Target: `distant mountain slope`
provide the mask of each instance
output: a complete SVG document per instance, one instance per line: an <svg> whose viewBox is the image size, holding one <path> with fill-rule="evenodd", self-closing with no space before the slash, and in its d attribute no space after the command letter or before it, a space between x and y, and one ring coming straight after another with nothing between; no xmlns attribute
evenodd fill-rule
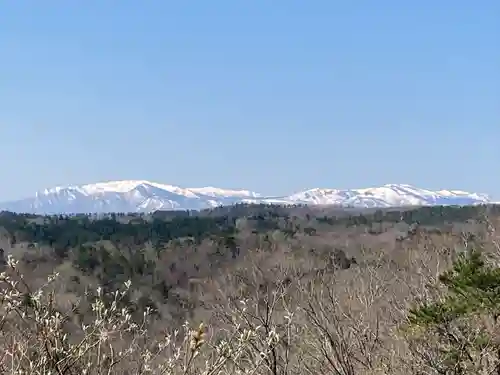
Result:
<svg viewBox="0 0 500 375"><path fill-rule="evenodd" d="M388 184L380 187L342 190L317 188L308 190L284 197L272 199L277 201L282 200L297 203L325 205L336 205L358 207L389 207L412 206L439 205L468 205L484 203L488 203L492 201L487 195L454 190L446 190L434 191L417 188L413 186L405 184Z"/></svg>
<svg viewBox="0 0 500 375"><path fill-rule="evenodd" d="M438 205L470 205L492 202L487 195L453 190L432 191L403 184L388 184L380 187L344 190L315 188L287 196L277 197L268 197L246 190L229 190L212 187L196 188L184 188L142 180L103 182L78 186L56 187L36 193L34 197L0 204L0 210L19 212L43 214L79 213L132 212L149 212L157 210L188 209L196 210L224 205L230 205L238 203L265 203L331 205L358 207L380 207Z"/></svg>

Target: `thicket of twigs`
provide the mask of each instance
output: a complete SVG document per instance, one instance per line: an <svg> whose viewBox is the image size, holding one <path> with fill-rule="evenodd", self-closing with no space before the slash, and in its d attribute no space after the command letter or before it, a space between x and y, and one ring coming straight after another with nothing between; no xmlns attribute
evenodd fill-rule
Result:
<svg viewBox="0 0 500 375"><path fill-rule="evenodd" d="M435 240L442 237L417 236L389 256L383 251L368 248L350 267L302 267L298 258L287 258L284 252L254 252L245 262L245 268L205 280L200 287L213 292L199 298L204 310L182 326L165 326L148 307L140 317L130 305L131 282L125 282L122 288L111 292L101 288L86 292L78 301L64 301L57 282L59 275L50 275L43 285L32 283L17 260L9 256L0 277L0 373L5 374L250 374L325 374L344 375L389 374L500 374L500 327L496 319L500 316L500 253L494 229L491 225L488 233L480 238L464 234L460 242Z"/></svg>
<svg viewBox="0 0 500 375"><path fill-rule="evenodd" d="M251 296L223 299L214 309L215 323L207 326L202 322L193 328L187 321L183 327L168 331L161 337L150 337L148 329L151 318L147 309L141 322L135 322L127 308L120 303L129 290L130 284L106 297L99 288L91 305L93 313L80 322L73 320L77 305L66 311L61 310L50 287L58 275L52 275L42 287L32 290L18 269L16 261L9 256L6 271L1 274L1 323L0 359L2 373L13 374L343 374L487 374L500 372L499 355L500 345L497 320L500 309L500 268L484 261L475 250L467 250L455 260L453 270L441 275L441 281L448 283L448 289L439 290L434 276L436 270L424 266L430 259L418 259L414 265L422 268L410 281L391 272L380 263L350 273L342 272L334 275L320 274L293 280L290 273L273 285L263 285ZM409 310L411 300L417 304Z"/></svg>

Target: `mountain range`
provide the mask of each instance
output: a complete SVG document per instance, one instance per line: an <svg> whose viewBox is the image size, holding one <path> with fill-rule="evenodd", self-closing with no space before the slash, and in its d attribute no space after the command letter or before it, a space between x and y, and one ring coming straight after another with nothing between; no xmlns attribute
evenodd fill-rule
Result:
<svg viewBox="0 0 500 375"><path fill-rule="evenodd" d="M243 203L303 204L314 205L332 205L361 208L448 205L468 205L493 203L488 195L455 190L445 190L435 191L418 188L407 184L389 184L379 187L345 190L322 188L316 188L285 196L264 196L258 193L246 190L231 190L212 187L194 188L184 188L142 180L128 180L126 181L115 181L75 186L57 187L38 192L32 197L0 204L0 210L18 212L40 214L108 213L113 212L150 212L158 210L197 210L224 205Z"/></svg>

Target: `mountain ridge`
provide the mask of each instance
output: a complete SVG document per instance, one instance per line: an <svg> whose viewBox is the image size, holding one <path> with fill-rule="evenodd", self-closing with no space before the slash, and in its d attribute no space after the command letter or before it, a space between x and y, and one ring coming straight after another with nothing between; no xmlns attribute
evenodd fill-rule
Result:
<svg viewBox="0 0 500 375"><path fill-rule="evenodd" d="M150 212L158 210L196 210L240 203L265 203L288 204L329 205L364 208L406 206L447 205L468 205L493 203L488 195L455 190L440 190L436 191L420 188L407 184L388 184L378 187L349 189L314 188L283 196L267 196L249 190L239 189L224 189L210 186L194 188L187 188L144 180L119 180L80 185L59 186L37 192L31 197L0 204L0 210L40 214L95 213L120 212Z"/></svg>

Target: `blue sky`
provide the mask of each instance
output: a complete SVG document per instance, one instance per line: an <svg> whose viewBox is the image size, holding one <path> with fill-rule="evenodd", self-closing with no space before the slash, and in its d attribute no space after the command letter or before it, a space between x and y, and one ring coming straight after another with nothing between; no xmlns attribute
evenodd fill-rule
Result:
<svg viewBox="0 0 500 375"><path fill-rule="evenodd" d="M289 193L311 187L364 187L392 183L408 183L427 188L454 188L489 193L500 199L500 3L496 0L382 1L277 1L91 1L25 1L0 2L0 152L1 168L0 200L19 199L45 187L120 179L146 179L183 186L214 186L233 188L246 188L269 194Z"/></svg>

